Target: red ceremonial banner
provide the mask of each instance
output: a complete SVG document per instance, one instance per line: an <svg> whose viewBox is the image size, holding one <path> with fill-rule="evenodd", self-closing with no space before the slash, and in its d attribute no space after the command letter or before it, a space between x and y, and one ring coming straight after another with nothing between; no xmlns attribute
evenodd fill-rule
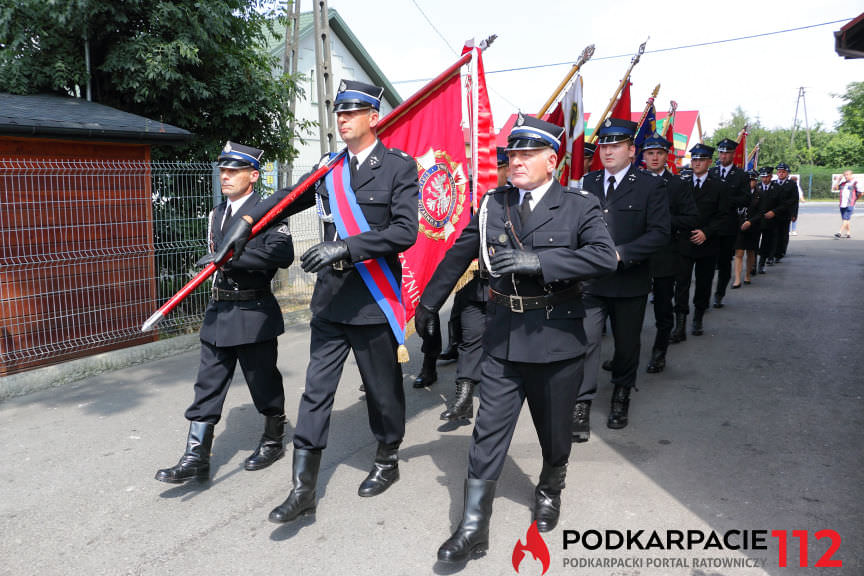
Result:
<svg viewBox="0 0 864 576"><path fill-rule="evenodd" d="M399 149L413 156L417 163L420 193L419 198L419 230L417 243L400 256L402 267L402 293L406 321L411 319L424 288L445 253L471 218L467 164L461 124L462 114L460 76L457 68L451 78L379 133L379 138L386 146Z"/></svg>

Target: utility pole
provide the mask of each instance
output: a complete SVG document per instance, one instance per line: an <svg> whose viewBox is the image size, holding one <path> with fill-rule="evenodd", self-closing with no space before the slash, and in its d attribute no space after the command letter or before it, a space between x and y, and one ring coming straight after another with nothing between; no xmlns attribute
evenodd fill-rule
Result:
<svg viewBox="0 0 864 576"><path fill-rule="evenodd" d="M790 144L790 148L794 151L794 140L797 127L797 122L799 107L801 105L803 112L807 137L808 157L808 161L810 165L810 170L808 186L808 201L812 195L813 169L813 162L811 138L809 126L809 122L806 107L806 96L805 87L799 87L795 116L793 120L792 133Z"/></svg>
<svg viewBox="0 0 864 576"><path fill-rule="evenodd" d="M335 119L333 112L333 95L330 42L329 14L326 0L313 0L313 16L315 28L316 81L317 85L318 110L320 134L320 146L322 155L336 151L335 133L334 129Z"/></svg>
<svg viewBox="0 0 864 576"><path fill-rule="evenodd" d="M298 56L300 0L293 0L293 5L286 24L285 35L285 47L282 60L282 74L289 74L295 79L298 69ZM293 147L296 122L295 118L296 110L296 91L292 91L289 102L288 115L289 119L289 147ZM283 169L279 171L279 188L285 188L293 183L293 159L286 163Z"/></svg>

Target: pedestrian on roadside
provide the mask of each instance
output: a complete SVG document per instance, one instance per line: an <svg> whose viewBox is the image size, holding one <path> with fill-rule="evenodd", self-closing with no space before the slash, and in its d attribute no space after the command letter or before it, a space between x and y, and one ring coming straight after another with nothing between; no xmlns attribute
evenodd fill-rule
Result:
<svg viewBox="0 0 864 576"><path fill-rule="evenodd" d="M844 179L835 187L839 192L839 203L841 218L841 230L833 235L838 239L844 236L845 230L845 238L851 238L851 219L857 199L861 197L862 193L859 188L857 181L853 177L853 172L850 170L845 170L843 177Z"/></svg>

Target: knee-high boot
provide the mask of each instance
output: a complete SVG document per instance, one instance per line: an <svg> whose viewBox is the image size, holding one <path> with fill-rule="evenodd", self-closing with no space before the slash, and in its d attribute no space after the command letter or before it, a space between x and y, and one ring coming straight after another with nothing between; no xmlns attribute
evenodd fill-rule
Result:
<svg viewBox="0 0 864 576"><path fill-rule="evenodd" d="M205 480L209 478L210 466L210 455L214 432L214 424L203 422L192 421L190 425L187 440L186 450L176 465L172 467L158 470L154 478L162 482L179 484L194 478Z"/></svg>
<svg viewBox="0 0 864 576"><path fill-rule="evenodd" d="M293 487L288 497L282 504L271 511L269 515L269 521L276 523L283 523L291 521L302 515L315 514L317 504L316 493L316 487L322 452L319 450L295 449L293 456Z"/></svg>
<svg viewBox="0 0 864 576"><path fill-rule="evenodd" d="M489 527L495 490L497 482L492 480L472 479L465 480L463 518L455 532L439 548L437 555L439 561L447 563L459 563L482 556L488 551L489 533Z"/></svg>
<svg viewBox="0 0 864 576"><path fill-rule="evenodd" d="M544 462L539 481L534 493L533 521L536 521L538 532L547 532L553 530L557 525L559 519L561 504L561 491L565 487L566 465L560 466L552 466Z"/></svg>

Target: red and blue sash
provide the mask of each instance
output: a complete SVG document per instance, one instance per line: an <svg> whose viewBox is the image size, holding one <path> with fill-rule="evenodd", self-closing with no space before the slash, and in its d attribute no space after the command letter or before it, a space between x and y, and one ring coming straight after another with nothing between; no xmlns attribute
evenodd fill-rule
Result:
<svg viewBox="0 0 864 576"><path fill-rule="evenodd" d="M377 304L385 315L398 344L404 347L405 337L405 311L401 296L401 288L385 259L376 258L354 264ZM371 230L357 200L350 183L350 169L347 153L326 176L325 184L330 200L330 208L339 237L343 239Z"/></svg>

